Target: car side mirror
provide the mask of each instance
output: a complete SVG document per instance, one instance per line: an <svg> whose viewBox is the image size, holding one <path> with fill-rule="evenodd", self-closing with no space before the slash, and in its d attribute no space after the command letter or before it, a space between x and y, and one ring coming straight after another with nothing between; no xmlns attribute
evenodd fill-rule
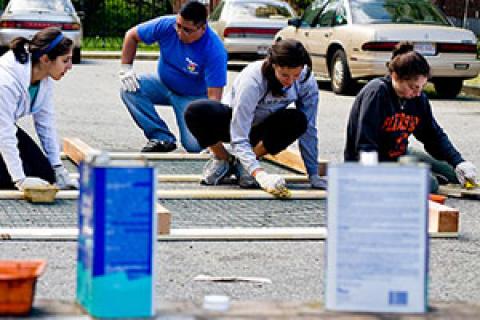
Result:
<svg viewBox="0 0 480 320"><path fill-rule="evenodd" d="M296 18L292 18L288 20L288 24L289 26L293 26L297 28L299 28L301 24L301 18L295 17Z"/></svg>
<svg viewBox="0 0 480 320"><path fill-rule="evenodd" d="M82 20L85 18L85 12L83 11L78 11L76 12L78 17Z"/></svg>

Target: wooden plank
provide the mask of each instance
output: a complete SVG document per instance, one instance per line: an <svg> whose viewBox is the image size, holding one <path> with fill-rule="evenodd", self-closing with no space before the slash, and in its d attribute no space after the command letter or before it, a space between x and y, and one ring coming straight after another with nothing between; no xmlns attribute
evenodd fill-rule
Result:
<svg viewBox="0 0 480 320"><path fill-rule="evenodd" d="M282 151L276 155L267 155L263 157L266 160L279 165L283 166L299 173L306 174L306 169L300 154L298 152L287 149ZM328 161L324 160L319 160L319 176L327 176L327 171Z"/></svg>
<svg viewBox="0 0 480 320"><path fill-rule="evenodd" d="M179 152L165 153L152 153L130 152L119 152L111 151L113 152L108 152L109 158L113 160L206 160L210 158L210 155L206 153L183 153Z"/></svg>
<svg viewBox="0 0 480 320"><path fill-rule="evenodd" d="M158 182L171 183L195 183L195 182L199 183L202 179L202 175L190 174L172 175L162 174L157 175ZM304 175L288 174L280 175L289 183L308 183L308 177ZM71 173L70 176L73 179L79 179L79 173Z"/></svg>
<svg viewBox="0 0 480 320"><path fill-rule="evenodd" d="M230 189L179 189L177 190L158 190L157 195L159 199L241 199L246 200L269 199L275 199L274 196L262 190ZM310 189L308 190L291 190L292 197L288 200L313 199L326 199L327 191Z"/></svg>
<svg viewBox="0 0 480 320"><path fill-rule="evenodd" d="M480 188L477 188L470 190L463 188L458 184L449 184L445 185L440 185L439 188L438 193L444 195L451 197L462 198L467 198L480 199Z"/></svg>
<svg viewBox="0 0 480 320"><path fill-rule="evenodd" d="M241 199L245 200L270 199L274 199L274 196L262 190L257 190L237 189L233 190L221 189L179 189L175 190L157 190L157 197L160 199ZM292 197L284 201L292 200L315 199L326 199L326 191L309 189L310 190L291 190ZM23 192L14 190L0 190L0 199L24 199L24 195ZM57 194L55 199L65 199L70 200L78 198L79 192L78 190L60 190Z"/></svg>
<svg viewBox="0 0 480 320"><path fill-rule="evenodd" d="M20 191L16 190L0 190L0 200L15 200L24 199L24 193ZM57 192L55 199L57 199L74 200L78 198L78 190L61 190Z"/></svg>
<svg viewBox="0 0 480 320"><path fill-rule="evenodd" d="M158 234L157 240L162 241L218 240L224 241L249 240L324 240L329 236L325 227L294 227L292 228L211 228L207 229L203 228L171 229L169 234ZM78 236L78 228L0 228L0 240L60 240L69 241L76 240ZM457 238L459 233L451 232L429 232L430 238Z"/></svg>
<svg viewBox="0 0 480 320"><path fill-rule="evenodd" d="M433 201L429 200L429 232L450 232L457 233L459 230L459 210L454 208L449 207L445 205L440 204Z"/></svg>
<svg viewBox="0 0 480 320"><path fill-rule="evenodd" d="M317 227L315 228L217 228L207 229L199 228L177 229L171 229L169 234L158 234L157 240L271 240L275 239L282 240L325 240L327 233L325 228ZM78 228L0 228L0 240L76 240L78 236Z"/></svg>
<svg viewBox="0 0 480 320"><path fill-rule="evenodd" d="M82 160L85 160L88 155L92 155L97 154L100 152L99 150L91 147L80 139L76 138L64 138L63 143L63 151L74 163L78 165Z"/></svg>

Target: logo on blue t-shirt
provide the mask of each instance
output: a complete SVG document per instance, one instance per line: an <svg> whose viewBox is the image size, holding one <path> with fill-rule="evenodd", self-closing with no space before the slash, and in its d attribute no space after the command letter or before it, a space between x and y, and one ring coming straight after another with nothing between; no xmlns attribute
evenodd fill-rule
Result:
<svg viewBox="0 0 480 320"><path fill-rule="evenodd" d="M193 61L188 57L185 58L185 59L187 63L187 69L190 73L194 74L198 74L198 64Z"/></svg>

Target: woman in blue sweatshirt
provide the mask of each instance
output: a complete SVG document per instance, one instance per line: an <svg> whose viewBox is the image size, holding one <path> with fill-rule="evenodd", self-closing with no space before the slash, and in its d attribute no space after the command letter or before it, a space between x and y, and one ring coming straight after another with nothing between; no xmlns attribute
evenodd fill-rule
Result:
<svg viewBox="0 0 480 320"><path fill-rule="evenodd" d="M311 71L311 58L301 43L295 40L287 39L273 44L265 60L251 63L240 73L234 82L232 88L226 95L221 103L209 100L201 100L191 103L185 114L185 119L190 130L203 148L208 147L213 156L204 168L203 184L216 185L232 173L237 176L240 186L245 188L258 186L279 197L290 195L284 180L280 175L269 174L262 168L258 158L268 154L277 154L298 139L302 158L306 166L312 187L325 189L326 183L318 176L318 143L316 122L318 103L318 89L316 81ZM230 142L232 150L226 151L223 142ZM296 108L286 108L293 103Z"/></svg>
<svg viewBox="0 0 480 320"><path fill-rule="evenodd" d="M390 75L370 81L357 96L351 110L347 130L346 145L344 155L346 161L358 161L360 151L376 151L380 161L395 161L401 156L410 154L431 165L432 174L431 185L431 191L435 192L438 188L439 182L460 183L464 185L468 182L476 185L476 168L472 163L464 160L435 119L427 96L422 91L430 75L430 68L428 63L422 55L414 51L411 43L405 42L398 44L388 65ZM408 147L409 138L412 133L418 141L422 142L427 153Z"/></svg>

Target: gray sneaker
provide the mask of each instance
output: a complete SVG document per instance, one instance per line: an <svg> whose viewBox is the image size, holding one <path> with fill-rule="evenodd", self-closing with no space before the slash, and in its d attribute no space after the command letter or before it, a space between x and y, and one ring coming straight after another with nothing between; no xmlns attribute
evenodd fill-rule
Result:
<svg viewBox="0 0 480 320"><path fill-rule="evenodd" d="M211 185L215 185L219 184L222 180L230 174L231 167L228 161L222 160L215 157L208 160L203 169L203 176L200 184Z"/></svg>
<svg viewBox="0 0 480 320"><path fill-rule="evenodd" d="M259 185L253 176L249 174L245 168L243 166L238 159L235 159L232 170L234 175L236 176L240 188L249 189L256 189L261 187Z"/></svg>

